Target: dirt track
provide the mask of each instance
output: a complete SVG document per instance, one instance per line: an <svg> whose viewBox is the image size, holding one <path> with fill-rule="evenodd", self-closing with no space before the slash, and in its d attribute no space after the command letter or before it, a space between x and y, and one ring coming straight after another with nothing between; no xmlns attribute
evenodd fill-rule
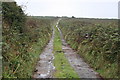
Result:
<svg viewBox="0 0 120 80"><path fill-rule="evenodd" d="M58 26L57 27L60 33L62 42L62 49L66 57L71 65L78 74L80 77L81 78L100 78L99 74L96 72L91 68L90 67L87 63L83 62L85 61L79 56L81 55L79 55L71 48L70 47L65 41L63 38L62 33Z"/></svg>
<svg viewBox="0 0 120 80"><path fill-rule="evenodd" d="M62 49L64 53L70 64L78 74L80 77L81 78L100 78L99 74L96 72L91 68L90 67L87 63L85 63L83 59L71 48L70 47L65 41L63 38L62 33L58 27L58 26L60 19L59 19L56 26L58 29L60 33L62 42ZM53 46L54 34L54 28L53 31L53 35L50 41L43 52L40 56L40 59L37 64L34 76L32 77L37 78L53 78L53 73L55 69L55 68L52 61L53 61L54 57L53 52L52 54L53 50Z"/></svg>
<svg viewBox="0 0 120 80"><path fill-rule="evenodd" d="M34 72L35 72L33 76L33 78L53 78L53 73L55 69L54 64L53 66L53 62L54 56L52 52L53 52L53 47L54 33L54 28L53 30L53 34L51 39L48 44L44 50L41 54L40 56L40 60L38 62L36 66L36 68Z"/></svg>

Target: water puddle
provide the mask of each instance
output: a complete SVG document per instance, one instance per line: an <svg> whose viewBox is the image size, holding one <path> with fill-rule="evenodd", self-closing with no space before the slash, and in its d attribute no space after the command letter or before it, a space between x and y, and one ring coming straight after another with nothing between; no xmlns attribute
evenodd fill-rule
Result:
<svg viewBox="0 0 120 80"><path fill-rule="evenodd" d="M52 52L53 52L53 42L54 36L54 32L53 30L53 35L51 39L48 44L44 50L41 54L40 57L40 59L37 64L36 69L34 72L33 78L53 78L53 73L55 69L53 62L54 58L54 56Z"/></svg>

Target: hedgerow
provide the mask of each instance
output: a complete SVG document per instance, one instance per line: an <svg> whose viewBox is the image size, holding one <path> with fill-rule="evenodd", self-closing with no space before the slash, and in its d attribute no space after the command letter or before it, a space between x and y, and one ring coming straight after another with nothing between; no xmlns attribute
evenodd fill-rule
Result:
<svg viewBox="0 0 120 80"><path fill-rule="evenodd" d="M99 74L105 78L118 78L118 56L120 48L118 45L119 44L118 37L119 39L118 28L118 20L102 19L66 19L68 18L61 20L59 26L61 29L63 33L64 37L69 45L74 49L76 50L78 54L84 58L90 65L92 67L98 72L101 73Z"/></svg>

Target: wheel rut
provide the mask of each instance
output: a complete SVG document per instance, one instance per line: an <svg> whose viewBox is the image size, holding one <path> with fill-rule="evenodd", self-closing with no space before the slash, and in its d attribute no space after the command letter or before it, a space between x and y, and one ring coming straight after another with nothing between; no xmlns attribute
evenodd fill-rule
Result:
<svg viewBox="0 0 120 80"><path fill-rule="evenodd" d="M45 48L43 52L41 54L39 58L40 59L37 63L33 76L33 78L53 78L53 73L55 69L53 62L54 58L53 51L53 47L54 33L54 28L53 30L53 34L51 39L48 44Z"/></svg>
<svg viewBox="0 0 120 80"><path fill-rule="evenodd" d="M94 78L98 80L102 80L102 79L97 72L96 72L83 60L84 59L79 56L81 55L79 55L71 48L70 47L63 38L62 33L58 26L59 22L61 19L59 19L56 25L56 26L58 29L59 30L62 42L62 49L64 53L66 58L68 59L69 63L80 77L81 78ZM46 47L42 53L41 52L40 59L37 64L34 72L33 78L54 78L53 74L55 70L55 66L53 64L54 57L53 52L53 48L54 32L54 27L53 30L53 34L51 39Z"/></svg>
<svg viewBox="0 0 120 80"><path fill-rule="evenodd" d="M83 59L84 58L79 57L81 56L79 55L71 48L70 47L64 39L62 35L62 33L58 26L57 27L60 33L62 42L62 49L64 53L70 64L78 74L80 77L81 78L96 78L98 80L102 80L102 79L99 74L92 69Z"/></svg>

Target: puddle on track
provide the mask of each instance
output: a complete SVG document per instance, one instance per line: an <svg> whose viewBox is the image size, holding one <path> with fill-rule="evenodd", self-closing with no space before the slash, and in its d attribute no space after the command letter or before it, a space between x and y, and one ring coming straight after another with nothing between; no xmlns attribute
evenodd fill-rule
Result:
<svg viewBox="0 0 120 80"><path fill-rule="evenodd" d="M71 65L78 74L80 77L80 78L100 78L99 74L96 72L91 68L90 67L87 63L85 63L83 59L73 50L71 49L73 48L71 48L66 44L64 40L61 40L64 42L62 43L67 45L64 45L63 44L62 48L65 55ZM99 80L100 80L101 79L99 79Z"/></svg>
<svg viewBox="0 0 120 80"><path fill-rule="evenodd" d="M53 42L54 36L54 32L53 30L53 35L51 39L48 44L44 50L41 54L40 56L40 60L38 62L36 66L36 69L34 73L33 78L53 78L53 73L55 69L53 62L54 58L54 56L52 52L53 52Z"/></svg>

